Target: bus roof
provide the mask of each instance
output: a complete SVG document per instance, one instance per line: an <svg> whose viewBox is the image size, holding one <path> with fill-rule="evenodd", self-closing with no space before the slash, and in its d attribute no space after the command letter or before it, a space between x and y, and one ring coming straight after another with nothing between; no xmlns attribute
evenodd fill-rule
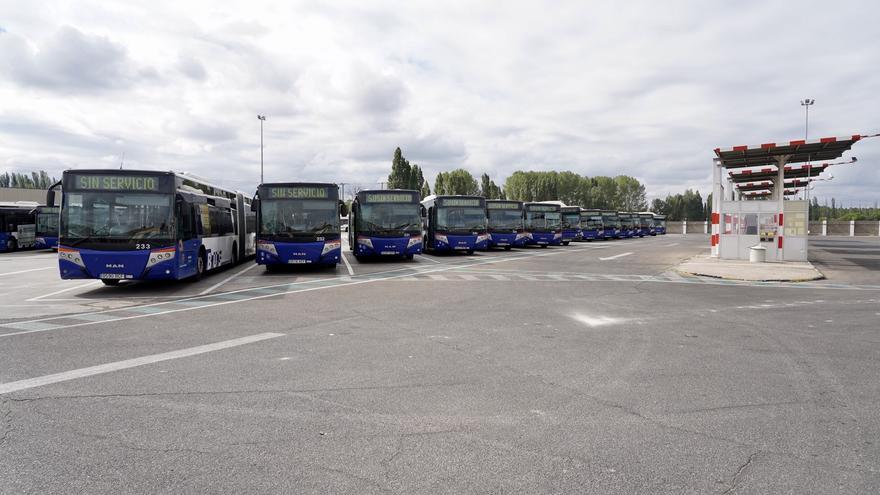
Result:
<svg viewBox="0 0 880 495"><path fill-rule="evenodd" d="M582 208L578 206L562 206L560 211L567 213L576 213L582 211Z"/></svg>
<svg viewBox="0 0 880 495"><path fill-rule="evenodd" d="M334 183L310 182L272 182L268 183L260 183L258 187L276 186L274 187L283 186L291 186L304 185L313 186L330 187L334 187L339 188L338 184Z"/></svg>

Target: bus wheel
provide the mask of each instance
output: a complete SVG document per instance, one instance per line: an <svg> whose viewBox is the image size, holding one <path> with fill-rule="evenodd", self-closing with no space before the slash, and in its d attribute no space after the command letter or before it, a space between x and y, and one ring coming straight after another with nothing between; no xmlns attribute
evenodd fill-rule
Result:
<svg viewBox="0 0 880 495"><path fill-rule="evenodd" d="M547 244L543 244L539 246L542 248L547 248L548 246Z"/></svg>
<svg viewBox="0 0 880 495"><path fill-rule="evenodd" d="M407 260L412 260L414 259L414 255L412 254L407 254L406 257Z"/></svg>
<svg viewBox="0 0 880 495"><path fill-rule="evenodd" d="M510 251L512 249L511 246L505 246L504 249L506 251Z"/></svg>
<svg viewBox="0 0 880 495"><path fill-rule="evenodd" d="M120 280L114 279L101 279L101 281L104 285L109 286L115 286L119 285Z"/></svg>
<svg viewBox="0 0 880 495"><path fill-rule="evenodd" d="M468 251L467 249L467 255L472 255L474 254L474 250L473 249L469 249Z"/></svg>
<svg viewBox="0 0 880 495"><path fill-rule="evenodd" d="M239 260L238 249L236 244L233 244L232 253L232 261L231 265L234 266L238 264Z"/></svg>
<svg viewBox="0 0 880 495"><path fill-rule="evenodd" d="M570 241L565 241L561 243L565 246L568 246L570 243Z"/></svg>
<svg viewBox="0 0 880 495"><path fill-rule="evenodd" d="M276 273L278 270L278 266L273 264L266 264L265 266L266 272L271 273Z"/></svg>
<svg viewBox="0 0 880 495"><path fill-rule="evenodd" d="M203 276L205 272L206 268L206 255L204 251L200 251L199 255L197 259L197 270L193 280L200 280Z"/></svg>
<svg viewBox="0 0 880 495"><path fill-rule="evenodd" d="M16 239L12 238L8 238L7 244L6 248L8 252L15 251L17 248L17 243Z"/></svg>

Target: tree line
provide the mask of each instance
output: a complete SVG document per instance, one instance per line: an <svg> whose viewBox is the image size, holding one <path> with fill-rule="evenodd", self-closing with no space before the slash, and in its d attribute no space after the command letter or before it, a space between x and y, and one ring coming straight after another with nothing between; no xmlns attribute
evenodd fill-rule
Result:
<svg viewBox="0 0 880 495"><path fill-rule="evenodd" d="M672 221L677 221L688 220L695 221L710 220L711 216L712 194L710 193L704 201L699 191L688 189L683 193L679 193L674 195L669 195L664 199L657 198L652 201L651 206L651 210L655 213L667 216L667 220Z"/></svg>
<svg viewBox="0 0 880 495"><path fill-rule="evenodd" d="M813 197L811 201L810 212L810 218L812 221L829 220L852 221L850 220L861 221L880 221L880 209L876 203L871 207L851 207L845 208L839 205L836 198L831 197L830 206L826 199L825 204L820 205L817 198Z"/></svg>
<svg viewBox="0 0 880 495"><path fill-rule="evenodd" d="M36 189L47 189L59 180L54 177L50 177L45 170L31 172L30 174L26 173L7 172L0 175L0 188L13 188Z"/></svg>
<svg viewBox="0 0 880 495"><path fill-rule="evenodd" d="M440 195L476 195L491 199L509 199L529 202L555 200L587 208L629 211L644 211L647 207L645 188L636 178L624 175L614 177L600 176L587 177L570 171L516 171L506 179L503 186L498 185L484 172L478 181L468 170L459 168L438 173L435 179L433 193ZM420 190L423 198L432 192L418 165L412 165L403 156L401 149L396 148L387 184L388 188L399 188Z"/></svg>

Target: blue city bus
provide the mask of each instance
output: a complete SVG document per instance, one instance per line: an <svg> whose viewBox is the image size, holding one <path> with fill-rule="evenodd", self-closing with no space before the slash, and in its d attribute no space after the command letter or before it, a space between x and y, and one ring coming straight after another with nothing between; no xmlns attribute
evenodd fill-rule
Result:
<svg viewBox="0 0 880 495"><path fill-rule="evenodd" d="M422 230L420 194L417 190L365 190L358 192L353 200L349 217L348 234L349 246L356 258L368 256L395 256L413 259L414 255L422 253Z"/></svg>
<svg viewBox="0 0 880 495"><path fill-rule="evenodd" d="M597 210L582 210L580 213L581 235L581 240L588 241L603 239L605 238L603 217L601 211Z"/></svg>
<svg viewBox="0 0 880 495"><path fill-rule="evenodd" d="M561 206L561 243L568 246L570 242L581 240L583 235L581 221L581 208L578 206Z"/></svg>
<svg viewBox="0 0 880 495"><path fill-rule="evenodd" d="M34 247L36 226L35 211L38 203L19 201L21 202L6 202L0 203L0 252L14 251Z"/></svg>
<svg viewBox="0 0 880 495"><path fill-rule="evenodd" d="M257 263L266 266L267 271L273 271L281 266L310 264L334 267L341 261L341 246L340 216L347 214L345 206L339 199L339 190L336 184L320 183L290 182L286 183L268 183L259 185L252 207L257 213Z"/></svg>
<svg viewBox="0 0 880 495"><path fill-rule="evenodd" d="M219 188L189 174L140 170L70 170L63 172L62 180L47 191L47 204L54 204L55 189L60 186L63 192L59 225L58 255L61 279L100 279L105 285L115 285L124 280L174 280L188 278L197 279L210 270L235 263L254 253L253 216L248 213L248 200L243 194Z"/></svg>
<svg viewBox="0 0 880 495"><path fill-rule="evenodd" d="M653 218L655 235L666 235L666 215L654 214Z"/></svg>
<svg viewBox="0 0 880 495"><path fill-rule="evenodd" d="M638 216L640 224L641 237L647 236L656 235L654 227L653 212L639 212Z"/></svg>
<svg viewBox="0 0 880 495"><path fill-rule="evenodd" d="M526 243L526 238L523 227L523 203L519 201L505 200L486 200L486 211L488 222L488 247L501 247L508 251L513 247L523 247Z"/></svg>
<svg viewBox="0 0 880 495"><path fill-rule="evenodd" d="M622 238L623 233L622 230L622 224L618 212L609 210L604 210L601 212L603 225L603 235L606 240Z"/></svg>
<svg viewBox="0 0 880 495"><path fill-rule="evenodd" d="M628 212L618 212L618 218L620 219L621 227L621 238L631 238L635 236L635 227L636 229L635 221L632 214Z"/></svg>
<svg viewBox="0 0 880 495"><path fill-rule="evenodd" d="M444 196L430 195L421 202L424 207L423 237L425 245L425 249L437 252L445 252L463 251L473 255L474 250L488 249L489 239L486 212L486 201L484 197L470 196Z"/></svg>
<svg viewBox="0 0 880 495"><path fill-rule="evenodd" d="M38 206L35 211L36 219L35 244L35 249L57 249L58 242L60 207L50 206Z"/></svg>
<svg viewBox="0 0 880 495"><path fill-rule="evenodd" d="M558 204L538 203L525 203L524 208L524 227L527 238L527 244L532 245L537 245L544 248L550 245L559 246L562 242L562 232L561 208Z"/></svg>

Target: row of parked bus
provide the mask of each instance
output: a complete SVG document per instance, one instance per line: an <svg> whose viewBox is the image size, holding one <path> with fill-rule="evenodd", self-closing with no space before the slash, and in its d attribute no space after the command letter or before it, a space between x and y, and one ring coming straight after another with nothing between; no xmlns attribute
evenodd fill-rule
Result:
<svg viewBox="0 0 880 495"><path fill-rule="evenodd" d="M58 238L59 207L45 206L34 202L18 201L16 202L0 202L0 252L15 251L19 249L53 249L57 246Z"/></svg>
<svg viewBox="0 0 880 495"><path fill-rule="evenodd" d="M348 245L354 257L391 256L411 259L424 251L471 252L493 248L566 245L572 242L665 234L665 218L654 214L591 210L549 202L527 203L470 196L430 196L421 200L418 190L371 190L357 192L350 209L341 200L336 183L261 183L253 197L216 186L200 178L185 173L124 170L70 170L47 193L46 204L55 204L56 193L61 191L61 209L30 208L38 216L42 210L56 220L41 230L54 232L58 250L60 274L63 279L99 279L109 286L124 280L198 279L208 271L251 257L269 270L290 265L337 265L342 259L341 217L348 216ZM39 220L33 229L34 237L53 238L40 233Z"/></svg>

